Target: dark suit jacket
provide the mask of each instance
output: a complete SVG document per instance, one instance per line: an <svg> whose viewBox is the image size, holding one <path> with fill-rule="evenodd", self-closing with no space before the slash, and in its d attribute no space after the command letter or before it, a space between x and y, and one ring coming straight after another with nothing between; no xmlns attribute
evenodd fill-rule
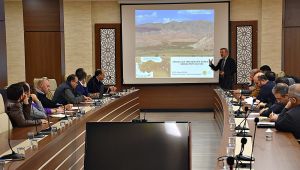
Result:
<svg viewBox="0 0 300 170"><path fill-rule="evenodd" d="M236 65L235 60L228 56L228 58L226 60L224 68L224 75L223 77L219 76L219 83L221 88L226 89L231 89L233 88L234 80L234 75L236 72ZM221 70L221 65L224 59L221 59L215 67L213 64L209 66L215 71L220 70Z"/></svg>
<svg viewBox="0 0 300 170"><path fill-rule="evenodd" d="M98 81L96 77L94 75L89 81L87 84L88 92L91 93L98 93L103 94L109 91L109 89L105 87L103 83L101 82L103 81Z"/></svg>
<svg viewBox="0 0 300 170"><path fill-rule="evenodd" d="M38 98L41 102L43 106L43 107L48 108L57 108L59 105L46 97L46 94L42 93L41 93L37 91L37 96Z"/></svg>
<svg viewBox="0 0 300 170"><path fill-rule="evenodd" d="M281 103L276 102L266 110L263 112L262 112L261 116L269 117L269 115L273 112L276 114L280 114L284 108L285 106L285 105Z"/></svg>
<svg viewBox="0 0 300 170"><path fill-rule="evenodd" d="M300 139L300 105L291 109L284 113L281 113L278 117L277 121L275 122L275 126L277 130L282 131L292 132L294 136L298 139Z"/></svg>
<svg viewBox="0 0 300 170"><path fill-rule="evenodd" d="M275 86L275 82L271 81L268 81L267 84L264 85L260 87L260 91L257 97L257 99L264 103L267 103L267 106L270 106L275 103L276 99L272 92L273 87Z"/></svg>
<svg viewBox="0 0 300 170"><path fill-rule="evenodd" d="M77 104L84 101L85 100L83 95L80 95L75 92L69 84L65 82L60 85L59 85L54 94L52 101L56 103L63 104Z"/></svg>

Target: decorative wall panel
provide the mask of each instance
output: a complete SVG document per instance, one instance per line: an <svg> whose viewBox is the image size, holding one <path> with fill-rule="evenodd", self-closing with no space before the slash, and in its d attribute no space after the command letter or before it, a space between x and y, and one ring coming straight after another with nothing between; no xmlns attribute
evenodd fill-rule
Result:
<svg viewBox="0 0 300 170"><path fill-rule="evenodd" d="M115 85L116 83L116 71L115 67L116 59L116 55L115 50L116 52L116 48L115 43L116 45L115 38L115 29L106 29L102 28L104 29L100 29L100 49L101 67L105 72L106 77L105 78L102 82L106 85Z"/></svg>
<svg viewBox="0 0 300 170"><path fill-rule="evenodd" d="M237 29L237 75L237 84L244 84L250 81L248 79L250 72L252 69L252 26L238 26Z"/></svg>
<svg viewBox="0 0 300 170"><path fill-rule="evenodd" d="M236 84L241 85L245 85L243 84L249 83L249 77L250 73L253 68L257 68L257 21L231 21L231 54L230 54L235 60L237 64ZM242 88L241 86L237 86L236 88Z"/></svg>

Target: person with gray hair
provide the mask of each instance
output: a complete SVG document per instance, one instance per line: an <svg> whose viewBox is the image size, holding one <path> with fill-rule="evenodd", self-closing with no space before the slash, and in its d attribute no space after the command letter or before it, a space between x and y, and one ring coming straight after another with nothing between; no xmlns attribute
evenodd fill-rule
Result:
<svg viewBox="0 0 300 170"><path fill-rule="evenodd" d="M276 102L271 106L267 108L265 108L260 111L260 115L262 116L269 117L271 113L272 114L280 114L284 108L285 106L288 102L288 90L289 86L284 83L277 83L272 90L272 92L276 99ZM274 116L275 118L275 115Z"/></svg>
<svg viewBox="0 0 300 170"><path fill-rule="evenodd" d="M292 132L296 139L300 139L300 84L295 84L291 86L290 86L288 91L288 95L289 101L287 105L289 105L289 107L285 110L288 110L284 113L281 113L278 117L277 121L275 123L275 128L280 131Z"/></svg>

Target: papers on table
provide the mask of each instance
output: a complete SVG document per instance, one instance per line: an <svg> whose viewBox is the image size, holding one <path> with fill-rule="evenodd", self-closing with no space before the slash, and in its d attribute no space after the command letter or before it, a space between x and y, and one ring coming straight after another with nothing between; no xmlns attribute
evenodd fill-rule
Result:
<svg viewBox="0 0 300 170"><path fill-rule="evenodd" d="M250 113L250 114L247 119L250 120L254 120L255 118L260 116L261 115L257 112L254 112Z"/></svg>
<svg viewBox="0 0 300 170"><path fill-rule="evenodd" d="M264 128L271 128L275 127L275 122L258 122L257 127Z"/></svg>
<svg viewBox="0 0 300 170"><path fill-rule="evenodd" d="M84 108L82 107L74 107L73 105L72 110L76 110Z"/></svg>
<svg viewBox="0 0 300 170"><path fill-rule="evenodd" d="M61 118L65 117L65 114L60 114L62 113L58 114L53 114L49 116L56 118ZM67 116L68 116L68 115L67 114Z"/></svg>
<svg viewBox="0 0 300 170"><path fill-rule="evenodd" d="M247 98L244 100L247 104L252 105L253 103L253 97L248 97L250 98Z"/></svg>
<svg viewBox="0 0 300 170"><path fill-rule="evenodd" d="M93 104L95 102L93 101L87 101L83 102L79 102L82 104Z"/></svg>

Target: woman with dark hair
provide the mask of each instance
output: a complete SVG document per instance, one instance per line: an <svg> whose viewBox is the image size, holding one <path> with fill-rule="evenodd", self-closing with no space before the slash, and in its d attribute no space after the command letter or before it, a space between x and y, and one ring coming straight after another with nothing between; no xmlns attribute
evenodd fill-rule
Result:
<svg viewBox="0 0 300 170"><path fill-rule="evenodd" d="M26 116L30 115L31 107L28 96L25 94L22 85L18 84L12 84L6 89L7 95L7 113L10 119L13 126L14 127L32 126L36 124L40 124L43 122L40 120L36 120L38 121L27 119L26 120Z"/></svg>
<svg viewBox="0 0 300 170"><path fill-rule="evenodd" d="M29 115L25 115L25 118L28 119L34 119L32 120L39 119L46 119L47 117L46 112L41 103L37 97L36 94L32 94L31 91L35 91L35 90L30 88L30 85L26 82L21 82L17 83L19 84L23 87L25 95L29 98L29 103L31 106L31 110Z"/></svg>

